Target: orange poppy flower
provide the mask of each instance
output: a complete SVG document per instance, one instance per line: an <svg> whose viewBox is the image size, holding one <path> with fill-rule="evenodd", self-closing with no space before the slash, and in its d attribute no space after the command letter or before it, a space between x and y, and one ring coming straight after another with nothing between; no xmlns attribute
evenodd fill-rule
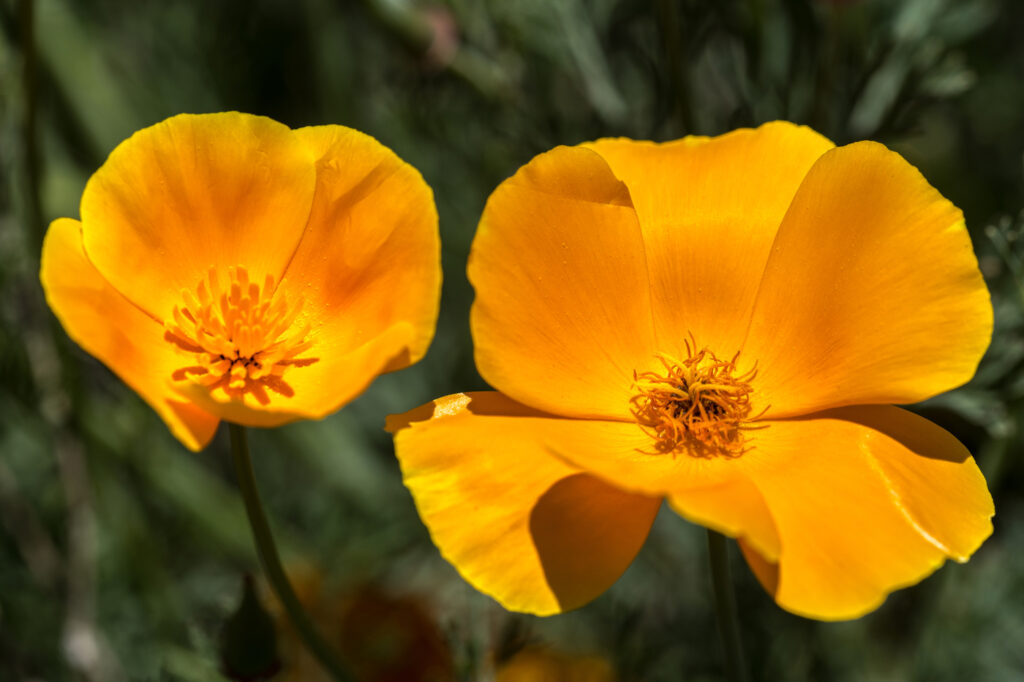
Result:
<svg viewBox="0 0 1024 682"><path fill-rule="evenodd" d="M992 501L983 478L967 450L947 432L894 404L918 402L969 380L991 338L992 308L960 212L900 156L873 142L837 147L808 128L778 122L713 138L690 137L664 145L613 138L541 154L496 189L486 206L471 253L468 273L477 293L471 317L478 369L498 391L449 396L390 420L404 477L435 543L468 581L512 610L549 614L580 606L607 589L628 566L644 541L663 498L683 517L736 538L754 573L781 606L795 613L824 620L855 618L877 607L891 590L920 581L950 557L964 562L991 532Z"/></svg>
<svg viewBox="0 0 1024 682"><path fill-rule="evenodd" d="M81 200L81 221L61 217L50 225L43 248L41 278L49 304L73 340L108 366L151 405L181 442L195 451L207 444L221 419L249 426L274 426L299 419L324 417L362 392L377 374L406 367L424 354L433 334L439 303L440 278L437 218L431 191L417 171L371 137L339 125L292 129L269 119L240 113L176 116L138 132L116 148L88 182Z"/></svg>

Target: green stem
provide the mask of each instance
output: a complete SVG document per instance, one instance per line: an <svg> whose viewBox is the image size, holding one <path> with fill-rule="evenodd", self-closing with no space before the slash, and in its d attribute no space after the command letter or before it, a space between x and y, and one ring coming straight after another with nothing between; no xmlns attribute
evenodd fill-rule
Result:
<svg viewBox="0 0 1024 682"><path fill-rule="evenodd" d="M747 682L748 678L743 653L735 598L729 572L727 539L722 535L708 528L708 546L713 590L718 627L726 658L727 679L731 682Z"/></svg>
<svg viewBox="0 0 1024 682"><path fill-rule="evenodd" d="M689 86L687 69L686 50L677 0L660 0L658 4L658 18L673 100L673 109L680 127L680 135L694 135L694 123L689 104Z"/></svg>
<svg viewBox="0 0 1024 682"><path fill-rule="evenodd" d="M37 61L35 38L35 13L34 0L21 0L18 5L21 35L23 95L22 146L25 182L25 197L26 225L28 229L34 254L40 251L45 230L42 219L42 208L40 194L40 159L38 146L37 123L38 104L36 71Z"/></svg>
<svg viewBox="0 0 1024 682"><path fill-rule="evenodd" d="M347 673L331 649L317 632L298 599L283 569L258 493L244 427L234 424L229 424L231 451L239 486L253 533L255 543L267 580L288 614L290 620L306 647L337 682L353 682L352 676Z"/></svg>

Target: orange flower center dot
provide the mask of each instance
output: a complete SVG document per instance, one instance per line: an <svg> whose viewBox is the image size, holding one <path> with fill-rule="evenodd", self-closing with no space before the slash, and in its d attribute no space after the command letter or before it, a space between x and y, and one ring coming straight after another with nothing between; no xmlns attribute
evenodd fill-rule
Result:
<svg viewBox="0 0 1024 682"><path fill-rule="evenodd" d="M207 278L201 280L194 291L181 290L182 304L174 307L171 319L165 322L165 339L186 353L194 363L172 372L174 381L190 380L207 387L212 392L219 389L232 398L240 398L250 393L262 405L269 403L268 390L287 397L294 396L294 390L283 378L286 370L293 367L303 367L317 362L318 358L298 358L313 345L308 339L308 326L296 324L302 305L301 299L289 304L284 295L276 293L274 277L267 275L262 287L251 281L245 267L228 267L228 285L222 288L221 279L216 269L210 269Z"/></svg>
<svg viewBox="0 0 1024 682"><path fill-rule="evenodd" d="M747 450L745 431L755 427L750 423L765 412L751 417L751 383L756 376L756 367L743 374L737 374L736 364L738 353L730 360L721 360L707 348L698 349L692 341L686 343L687 359L680 361L662 353L657 356L665 372L650 371L634 374L634 386L637 392L630 400L631 411L638 424L654 441L653 452L662 454L683 451L696 456L738 456Z"/></svg>

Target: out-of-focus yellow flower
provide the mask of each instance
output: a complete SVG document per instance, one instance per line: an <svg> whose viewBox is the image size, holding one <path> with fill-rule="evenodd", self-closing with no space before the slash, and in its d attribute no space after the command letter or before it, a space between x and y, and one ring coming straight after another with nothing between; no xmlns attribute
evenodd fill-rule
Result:
<svg viewBox="0 0 1024 682"><path fill-rule="evenodd" d="M72 339L109 367L157 411L177 438L194 451L208 443L221 419L249 426L274 426L299 419L324 417L361 393L377 374L402 368L422 358L433 335L440 294L439 241L433 195L417 171L371 137L340 125L292 129L269 119L240 113L176 116L138 132L116 148L88 182L81 201L81 221L62 218L51 223L43 248L41 278L49 304Z"/></svg>
<svg viewBox="0 0 1024 682"><path fill-rule="evenodd" d="M528 647L515 654L507 661L499 665L495 677L495 682L614 682L617 678L611 665L606 659L596 656L576 656L540 647Z"/></svg>
<svg viewBox="0 0 1024 682"><path fill-rule="evenodd" d="M393 595L372 584L362 584L338 593L324 586L320 572L314 568L290 572L297 595L325 641L337 651L347 667L360 682L449 682L454 679L454 667L450 649L428 606L415 595ZM280 674L274 679L280 682L326 682L330 679L303 644L276 600L270 599L269 603L278 626L278 643L282 665Z"/></svg>
<svg viewBox="0 0 1024 682"><path fill-rule="evenodd" d="M469 275L477 294L471 321L479 372L498 392L451 395L390 420L404 477L435 543L468 581L512 610L548 614L580 606L610 587L637 554L663 499L686 518L737 538L751 568L782 608L824 620L854 618L876 608L890 591L920 581L949 558L965 562L991 531L992 499L968 451L942 428L890 404L915 403L969 380L991 338L992 308L960 212L901 157L872 141L839 147L807 128L779 122L714 138L691 137L663 145L615 138L541 154L495 190L486 207L470 254Z"/></svg>

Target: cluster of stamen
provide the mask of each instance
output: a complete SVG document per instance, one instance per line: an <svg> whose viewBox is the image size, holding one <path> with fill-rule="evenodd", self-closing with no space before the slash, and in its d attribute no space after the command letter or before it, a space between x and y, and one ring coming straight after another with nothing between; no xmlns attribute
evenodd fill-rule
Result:
<svg viewBox="0 0 1024 682"><path fill-rule="evenodd" d="M672 453L683 450L697 456L736 456L746 451L744 431L757 427L750 423L765 413L751 417L751 382L757 375L756 367L737 376L738 353L730 360L721 360L706 348L698 349L692 339L685 344L687 356L682 362L666 355L657 355L664 369L663 373L652 371L634 373L634 383L637 393L630 401L632 413L641 428L653 438L655 453Z"/></svg>
<svg viewBox="0 0 1024 682"><path fill-rule="evenodd" d="M177 381L193 380L213 391L219 388L234 399L249 393L263 405L269 402L268 390L291 398L295 391L282 379L287 368L305 366L317 362L318 358L298 358L313 345L307 338L308 327L295 323L303 305L301 299L289 305L283 294L276 294L275 279L267 274L262 287L251 281L245 267L229 267L227 286L222 288L217 271L212 268L194 291L182 290L182 304L174 307L171 320L165 322L165 338L190 356L193 363L174 371L171 377Z"/></svg>

